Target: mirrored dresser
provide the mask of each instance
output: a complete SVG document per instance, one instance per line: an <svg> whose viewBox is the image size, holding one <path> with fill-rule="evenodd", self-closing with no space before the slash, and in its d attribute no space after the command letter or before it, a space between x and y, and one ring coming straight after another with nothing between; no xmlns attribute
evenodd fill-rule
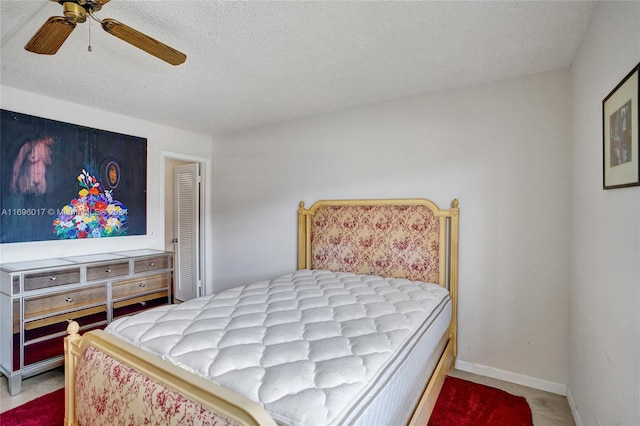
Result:
<svg viewBox="0 0 640 426"><path fill-rule="evenodd" d="M105 327L113 319L145 310L155 306L171 303L173 263L173 256L171 252L149 249L127 251L0 264L0 370L8 379L8 386L11 396L20 393L22 379L56 367L63 364L63 342L69 320L79 322L82 332Z"/></svg>

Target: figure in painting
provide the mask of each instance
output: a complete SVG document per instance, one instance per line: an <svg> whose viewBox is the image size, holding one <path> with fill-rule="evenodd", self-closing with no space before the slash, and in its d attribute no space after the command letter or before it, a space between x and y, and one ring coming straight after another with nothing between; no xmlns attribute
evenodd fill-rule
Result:
<svg viewBox="0 0 640 426"><path fill-rule="evenodd" d="M50 137L43 138L24 143L20 149L14 162L12 176L9 190L13 193L17 192L27 194L34 194L41 195L46 193L47 189L46 172L47 166L50 166L52 162L52 153L51 146L54 142L54 139Z"/></svg>
<svg viewBox="0 0 640 426"><path fill-rule="evenodd" d="M631 101L629 101L624 105L611 116L611 144L610 163L611 167L617 166L632 161L632 149L631 118Z"/></svg>
<svg viewBox="0 0 640 426"><path fill-rule="evenodd" d="M114 189L118 186L120 178L119 165L118 167L117 163L112 161L113 162L109 162L106 168L107 174L107 178L108 184L110 188Z"/></svg>

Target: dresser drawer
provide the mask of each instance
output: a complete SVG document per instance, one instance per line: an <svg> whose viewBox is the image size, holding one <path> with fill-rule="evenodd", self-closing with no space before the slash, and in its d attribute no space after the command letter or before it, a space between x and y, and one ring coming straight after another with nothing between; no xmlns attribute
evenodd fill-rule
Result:
<svg viewBox="0 0 640 426"><path fill-rule="evenodd" d="M25 342L58 333L62 333L66 331L70 320L74 320L79 324L81 328L90 325L100 324L107 325L107 309L106 305L102 305L94 307L71 312L61 315L56 315L25 323L25 334L24 338Z"/></svg>
<svg viewBox="0 0 640 426"><path fill-rule="evenodd" d="M129 272L129 264L128 260L123 262L120 262L87 267L86 269L87 281L91 281L105 279L112 277L126 276Z"/></svg>
<svg viewBox="0 0 640 426"><path fill-rule="evenodd" d="M168 278L166 273L156 275L130 280L117 282L112 284L112 300L128 297L161 289L166 289L168 286Z"/></svg>
<svg viewBox="0 0 640 426"><path fill-rule="evenodd" d="M134 273L139 273L156 270L160 270L169 268L169 260L168 256L164 255L155 257L137 260L134 261Z"/></svg>
<svg viewBox="0 0 640 426"><path fill-rule="evenodd" d="M70 268L68 269L63 269L41 273L25 274L24 279L24 291L28 291L56 286L76 283L80 283L80 268Z"/></svg>
<svg viewBox="0 0 640 426"><path fill-rule="evenodd" d="M24 300L24 318L26 319L44 315L57 313L66 310L77 309L91 304L106 303L107 297L107 287L104 285L66 292L62 292L50 295L27 299Z"/></svg>
<svg viewBox="0 0 640 426"><path fill-rule="evenodd" d="M35 341L24 345L24 364L25 366L50 359L64 354L64 341L65 335L61 335L57 336L53 336L49 339L39 341ZM80 329L82 333L97 329L102 329L105 325L95 325Z"/></svg>
<svg viewBox="0 0 640 426"><path fill-rule="evenodd" d="M126 315L130 315L142 311L158 306L169 304L168 297L168 291L161 291L161 292L140 296L129 299L122 300L113 304L113 319Z"/></svg>

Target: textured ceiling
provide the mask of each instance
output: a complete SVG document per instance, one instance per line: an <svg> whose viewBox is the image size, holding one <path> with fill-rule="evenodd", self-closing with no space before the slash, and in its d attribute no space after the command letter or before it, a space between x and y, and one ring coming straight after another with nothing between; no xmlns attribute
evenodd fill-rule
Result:
<svg viewBox="0 0 640 426"><path fill-rule="evenodd" d="M187 62L174 68L104 32L96 22L80 24L54 57L25 52L23 46L49 16L61 15L62 6L52 1L1 0L1 84L153 122L209 134L226 133L376 102L540 72L570 66L595 3L583 1L407 1L149 1L111 0L97 15L101 18L114 18L187 54ZM93 52L87 51L90 38Z"/></svg>

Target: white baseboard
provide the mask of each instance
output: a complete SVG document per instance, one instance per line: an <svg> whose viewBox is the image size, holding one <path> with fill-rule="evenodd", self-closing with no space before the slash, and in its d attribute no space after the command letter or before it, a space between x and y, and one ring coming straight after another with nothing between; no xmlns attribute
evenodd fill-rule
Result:
<svg viewBox="0 0 640 426"><path fill-rule="evenodd" d="M566 395L576 426L583 426L583 424L580 417L576 407L577 407L574 401L569 387L567 385L567 390Z"/></svg>
<svg viewBox="0 0 640 426"><path fill-rule="evenodd" d="M464 371L509 382L565 396L567 395L567 385L559 383L524 375L474 363L472 363L457 359L455 363L455 368Z"/></svg>

